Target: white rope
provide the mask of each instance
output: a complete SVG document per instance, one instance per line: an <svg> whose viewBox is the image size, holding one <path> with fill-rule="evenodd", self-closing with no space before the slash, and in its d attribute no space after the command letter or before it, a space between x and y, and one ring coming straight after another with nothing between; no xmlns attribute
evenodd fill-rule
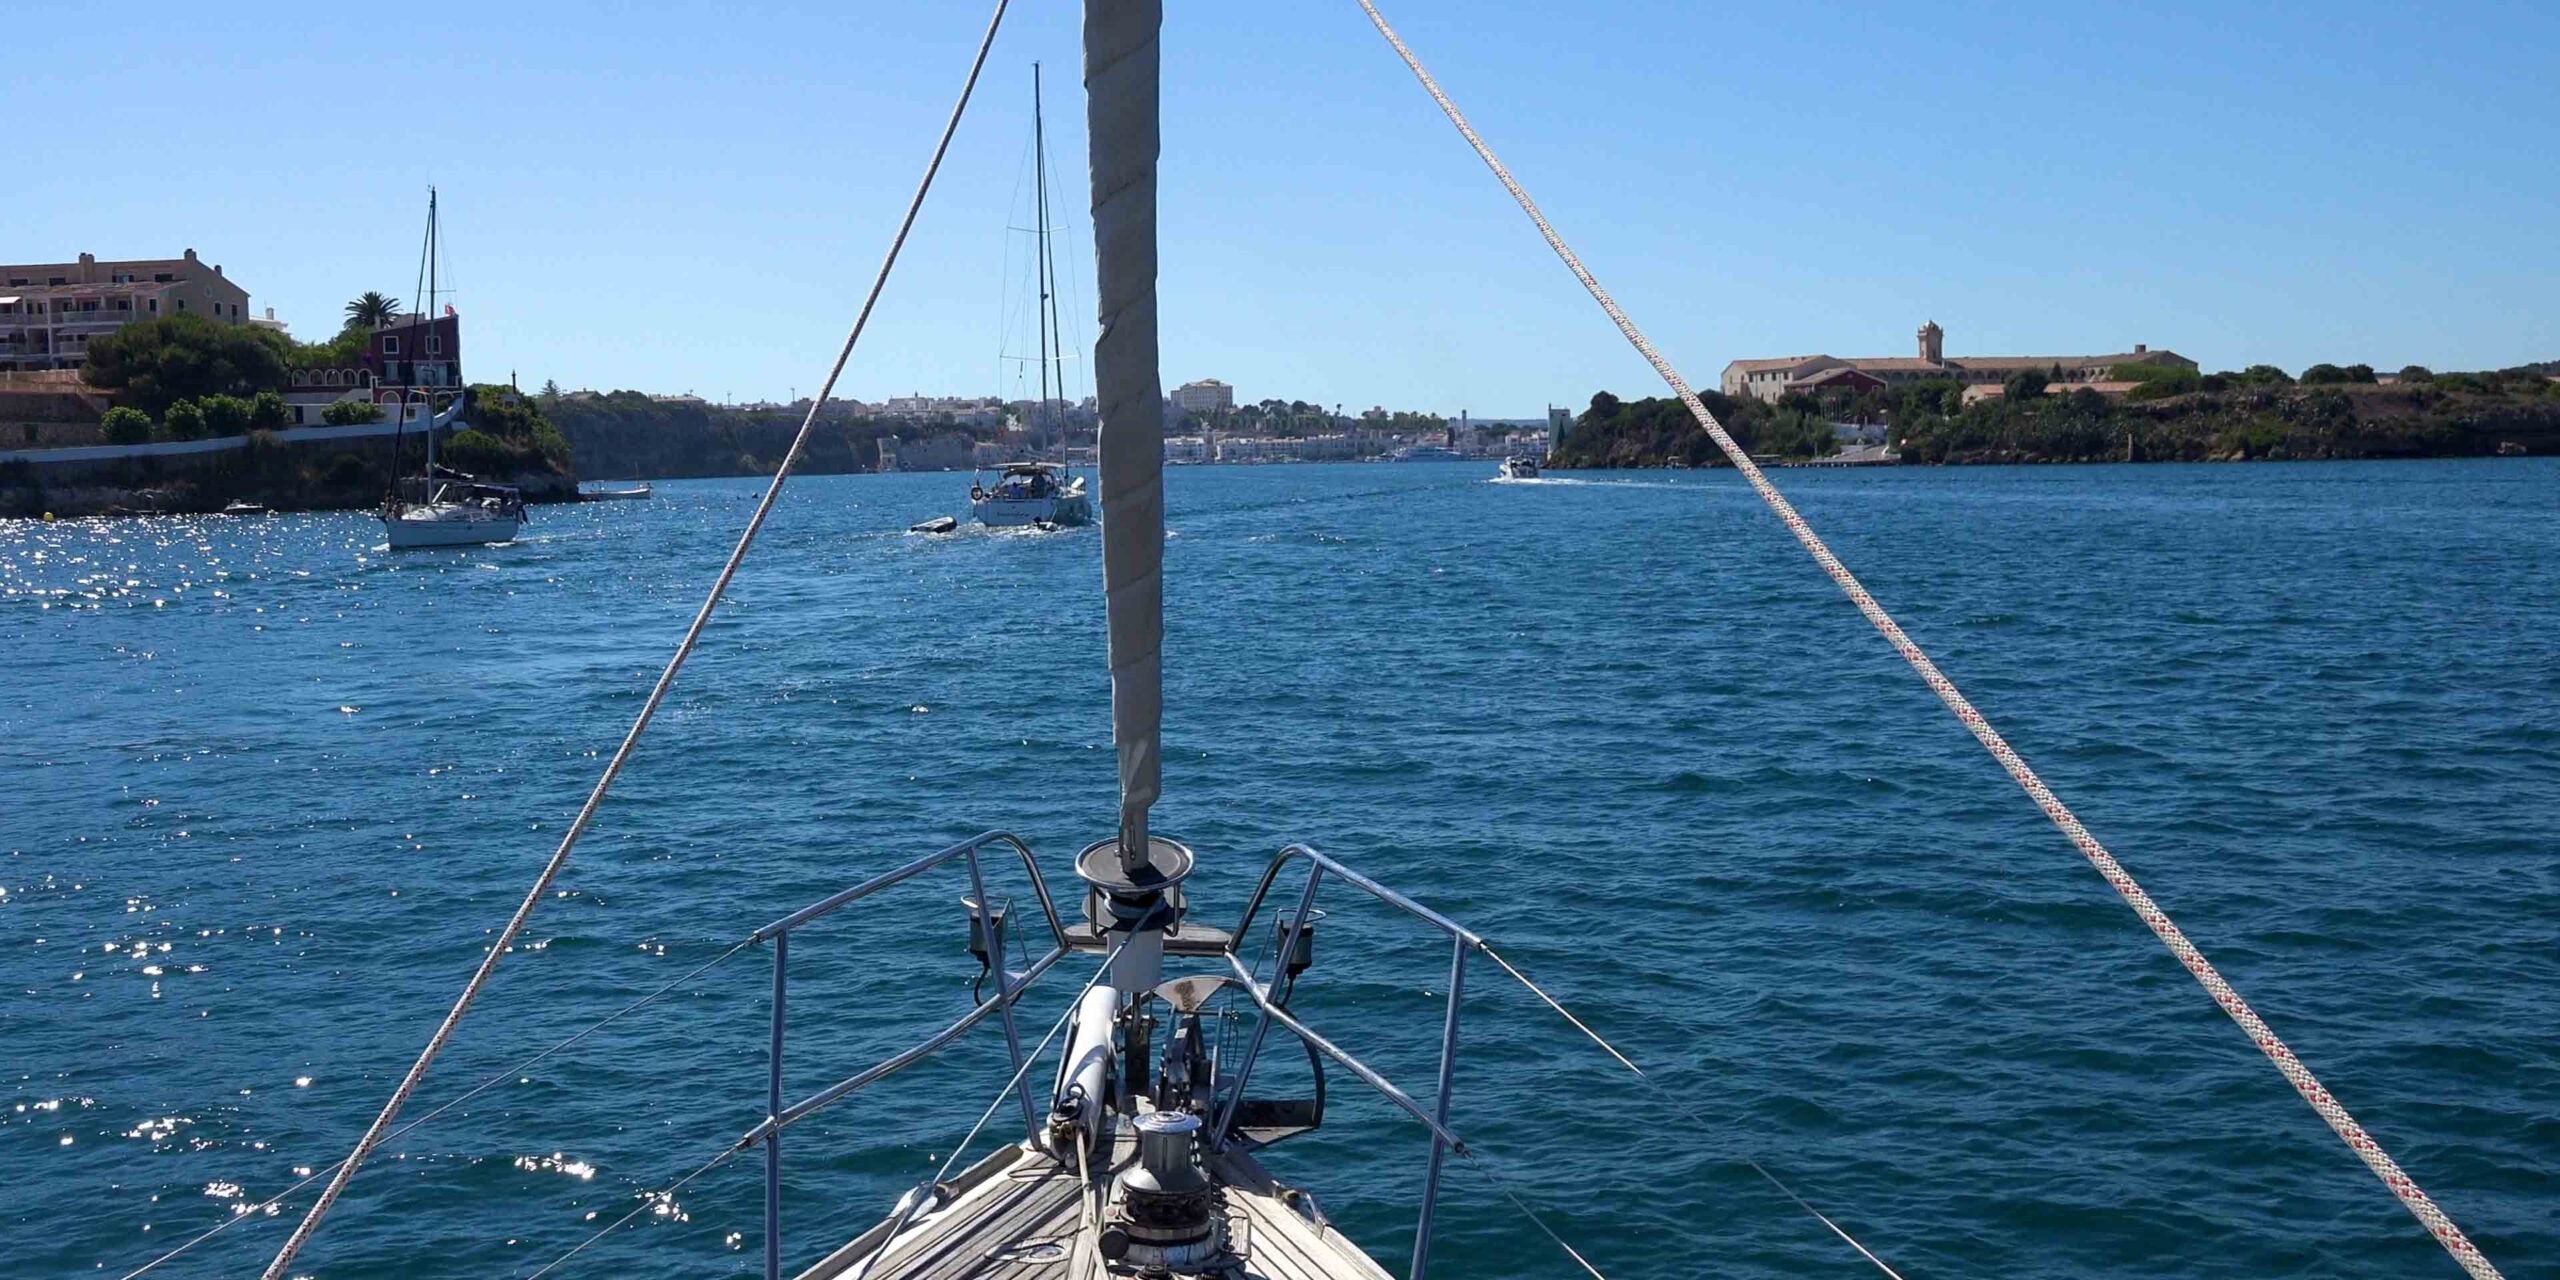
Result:
<svg viewBox="0 0 2560 1280"><path fill-rule="evenodd" d="M817 419L864 330L923 203L969 101L1009 0L998 0L961 91L885 257L830 370L774 476L702 604L629 729L550 859L421 1053L301 1223L263 1273L263 1280L283 1280L294 1258L343 1191L349 1179L382 1138L555 880L657 711L759 533L805 447Z"/></svg>
<svg viewBox="0 0 2560 1280"><path fill-rule="evenodd" d="M2228 983L2146 893L1827 547L1581 262L1380 13L1373 0L1357 0L1376 28L1539 230L1543 238L1625 336L1683 402L1717 446L1841 590L2141 918L2308 1103L2475 1280L2501 1280L2500 1274L2447 1216L2360 1125Z"/></svg>
<svg viewBox="0 0 2560 1280"><path fill-rule="evenodd" d="M1479 948L1488 957L1677 1110L1686 1115L1702 1132L1714 1128L1686 1102L1659 1082L1488 945ZM1893 1280L1903 1280L1899 1273L1747 1152L1733 1154L1778 1190Z"/></svg>
<svg viewBox="0 0 2560 1280"><path fill-rule="evenodd" d="M543 1050L488 1077L479 1084L421 1116L416 1117L388 1135L385 1141L395 1141L408 1133L569 1048L608 1025L666 995L735 955L756 940L749 936L704 963ZM133 1280L241 1221L262 1214L309 1184L334 1173L343 1161L309 1174L263 1202L234 1213L212 1227L119 1278Z"/></svg>

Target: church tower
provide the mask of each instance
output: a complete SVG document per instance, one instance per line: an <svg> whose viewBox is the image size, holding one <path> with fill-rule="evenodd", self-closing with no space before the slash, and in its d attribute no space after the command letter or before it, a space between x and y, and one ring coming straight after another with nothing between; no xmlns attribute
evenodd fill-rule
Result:
<svg viewBox="0 0 2560 1280"><path fill-rule="evenodd" d="M1925 322L1918 331L1918 354L1920 359L1934 364L1943 362L1943 332L1933 320Z"/></svg>

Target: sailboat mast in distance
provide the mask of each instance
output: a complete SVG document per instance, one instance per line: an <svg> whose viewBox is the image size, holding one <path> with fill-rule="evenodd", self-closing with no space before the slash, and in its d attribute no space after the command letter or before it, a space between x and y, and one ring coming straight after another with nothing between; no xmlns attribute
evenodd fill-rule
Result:
<svg viewBox="0 0 2560 1280"><path fill-rule="evenodd" d="M1051 390L1051 314L1052 280L1050 268L1050 237L1046 175L1045 133L1040 62L1033 63L1034 78L1035 134L1034 138L1036 225L1037 244L1034 267L1038 297L1035 320L1039 335L1037 356L1040 366L1040 398L1033 412L1031 426L1036 430L1049 405Z"/></svg>

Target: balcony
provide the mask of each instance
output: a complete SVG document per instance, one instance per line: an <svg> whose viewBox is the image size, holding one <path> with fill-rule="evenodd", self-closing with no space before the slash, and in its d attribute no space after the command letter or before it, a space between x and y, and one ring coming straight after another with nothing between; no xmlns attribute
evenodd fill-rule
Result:
<svg viewBox="0 0 2560 1280"><path fill-rule="evenodd" d="M35 323L59 329L87 328L92 329L116 328L142 317L148 313L129 310L101 310L60 312L35 318Z"/></svg>

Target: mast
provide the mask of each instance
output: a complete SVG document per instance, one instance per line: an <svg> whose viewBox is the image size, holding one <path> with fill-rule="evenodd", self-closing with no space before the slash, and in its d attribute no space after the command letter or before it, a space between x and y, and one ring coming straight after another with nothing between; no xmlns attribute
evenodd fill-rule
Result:
<svg viewBox="0 0 2560 1280"><path fill-rule="evenodd" d="M1101 423L1098 439L1109 659L1113 689L1113 726L1121 792L1117 849L1123 871L1134 872L1148 860L1148 812L1160 793L1163 506L1162 483L1162 396L1158 357L1156 168L1160 144L1159 108L1161 0L1086 0L1083 37L1099 329L1094 350L1095 384Z"/></svg>
<svg viewBox="0 0 2560 1280"><path fill-rule="evenodd" d="M1044 118L1042 105L1041 62L1033 63L1035 99L1035 152L1036 250L1034 267L1038 298L1035 308L1035 321L1038 332L1037 358L1040 365L1040 397L1033 414L1033 426L1037 428L1039 415L1047 411L1051 394L1052 278L1050 263L1050 229L1048 219Z"/></svg>
<svg viewBox="0 0 2560 1280"><path fill-rule="evenodd" d="M438 282L437 273L438 203L436 189L431 185L426 268L428 281L427 297L423 311L427 327L432 328ZM425 424L426 448L426 489L423 496L432 501L435 494L436 430L434 402L431 391L424 396L428 413ZM417 352L408 352L414 371ZM413 332L412 341L420 340Z"/></svg>
<svg viewBox="0 0 2560 1280"><path fill-rule="evenodd" d="M1035 139L1040 234L1040 287L1043 300L1047 359L1055 361L1057 374L1055 382L1057 396L1063 403L1066 392L1063 364L1063 329L1058 320L1054 240L1054 229L1049 220L1045 135L1040 100L1040 64L1035 61ZM1060 433L1060 459L1063 468L1070 460L1064 407L1062 402L1058 422Z"/></svg>

